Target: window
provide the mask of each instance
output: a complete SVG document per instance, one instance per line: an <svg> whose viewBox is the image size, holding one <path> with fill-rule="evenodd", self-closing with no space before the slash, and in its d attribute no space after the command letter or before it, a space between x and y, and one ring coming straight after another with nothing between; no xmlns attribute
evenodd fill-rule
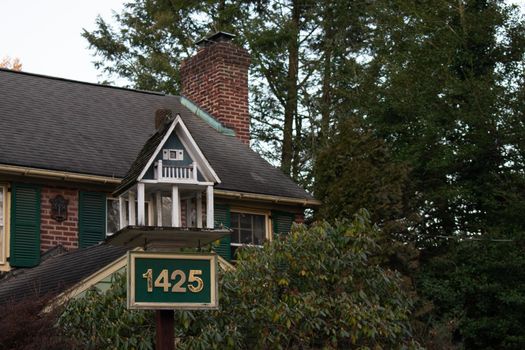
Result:
<svg viewBox="0 0 525 350"><path fill-rule="evenodd" d="M107 236L112 235L120 229L120 213L119 198L108 198L106 208L106 232ZM147 225L151 225L149 218L149 202L145 201L145 221ZM125 216L125 221L123 226L127 226L129 221L129 211L128 200L125 200L126 213ZM135 216L138 212L138 204L135 200Z"/></svg>
<svg viewBox="0 0 525 350"><path fill-rule="evenodd" d="M6 186L0 186L0 264L4 264L6 261L6 237L5 220L6 214L5 216L6 208Z"/></svg>
<svg viewBox="0 0 525 350"><path fill-rule="evenodd" d="M242 245L247 244L258 245L262 245L266 237L266 221L267 217L266 215L246 213L231 212L231 228L233 231L231 235L231 241L232 245Z"/></svg>
<svg viewBox="0 0 525 350"><path fill-rule="evenodd" d="M109 236L116 232L120 229L120 213L119 200L115 198L108 198L106 208L107 208L106 217L106 234Z"/></svg>
<svg viewBox="0 0 525 350"><path fill-rule="evenodd" d="M184 156L184 151L180 149L164 149L163 152L163 160L175 160L179 161L183 160Z"/></svg>
<svg viewBox="0 0 525 350"><path fill-rule="evenodd" d="M168 196L162 196L162 210L161 208L162 214L161 212L162 218L162 226L171 226L172 224L172 213L171 215L172 209L172 198Z"/></svg>

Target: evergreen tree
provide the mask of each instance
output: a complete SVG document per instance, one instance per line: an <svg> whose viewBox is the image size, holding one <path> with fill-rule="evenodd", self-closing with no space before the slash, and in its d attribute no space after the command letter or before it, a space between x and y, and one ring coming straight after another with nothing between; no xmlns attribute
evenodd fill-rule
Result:
<svg viewBox="0 0 525 350"><path fill-rule="evenodd" d="M523 122L517 122L522 112L513 106L523 80L524 27L515 10L502 1L492 0L470 0L458 2L437 1L432 4L397 1L394 6L377 5L375 18L377 22L372 41L373 59L369 66L369 101L365 106L366 121L391 145L397 158L408 162L412 170L410 176L413 210L421 215L421 221L414 228L425 245L434 244L443 235L471 235L497 231L503 233L524 229L522 223L516 221L515 213L525 209L523 186L524 176L523 146L515 135L524 135Z"/></svg>

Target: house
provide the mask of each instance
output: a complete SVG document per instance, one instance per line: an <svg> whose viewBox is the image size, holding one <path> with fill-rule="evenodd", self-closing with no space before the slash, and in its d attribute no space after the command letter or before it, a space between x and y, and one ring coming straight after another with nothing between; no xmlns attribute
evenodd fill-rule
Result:
<svg viewBox="0 0 525 350"><path fill-rule="evenodd" d="M281 172L249 148L248 73L250 59L248 53L231 42L232 35L219 32L198 42L199 51L181 66L182 96L107 86L0 69L0 271L11 272L0 283L0 303L16 296L31 282L38 293L56 292L80 281L122 256L123 249L105 247L101 242L126 225L138 225L206 228L225 227L232 229L231 235L221 240L215 250L226 260L235 259L235 249L246 244L259 245L290 229L292 222L302 222L304 210L321 204Z"/></svg>

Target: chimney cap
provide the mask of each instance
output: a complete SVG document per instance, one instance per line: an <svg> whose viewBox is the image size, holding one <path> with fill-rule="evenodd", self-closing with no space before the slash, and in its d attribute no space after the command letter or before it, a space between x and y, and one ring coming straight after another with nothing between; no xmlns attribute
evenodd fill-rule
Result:
<svg viewBox="0 0 525 350"><path fill-rule="evenodd" d="M203 38L194 43L199 46L205 46L212 43L219 42L224 42L231 41L235 36L236 35L227 32L219 31L218 31Z"/></svg>

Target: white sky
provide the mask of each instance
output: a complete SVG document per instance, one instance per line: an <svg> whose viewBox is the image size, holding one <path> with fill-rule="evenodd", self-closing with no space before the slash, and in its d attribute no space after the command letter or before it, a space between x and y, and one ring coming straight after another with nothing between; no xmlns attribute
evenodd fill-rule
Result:
<svg viewBox="0 0 525 350"><path fill-rule="evenodd" d="M98 13L109 22L113 10L119 13L125 0L0 0L0 59L6 56L17 57L21 60L23 71L90 82L95 82L99 81L98 73L92 64L93 58L87 42L81 35L82 29L93 30L95 26L95 20ZM525 10L525 0L508 0L512 2L518 4Z"/></svg>
<svg viewBox="0 0 525 350"><path fill-rule="evenodd" d="M121 0L0 0L0 59L6 56L19 58L22 64L23 71L90 82L98 82L98 73L92 63L93 59L92 53L88 48L88 42L81 35L82 29L95 30L95 19L99 13L106 20L111 19L112 11L120 12L125 1Z"/></svg>

